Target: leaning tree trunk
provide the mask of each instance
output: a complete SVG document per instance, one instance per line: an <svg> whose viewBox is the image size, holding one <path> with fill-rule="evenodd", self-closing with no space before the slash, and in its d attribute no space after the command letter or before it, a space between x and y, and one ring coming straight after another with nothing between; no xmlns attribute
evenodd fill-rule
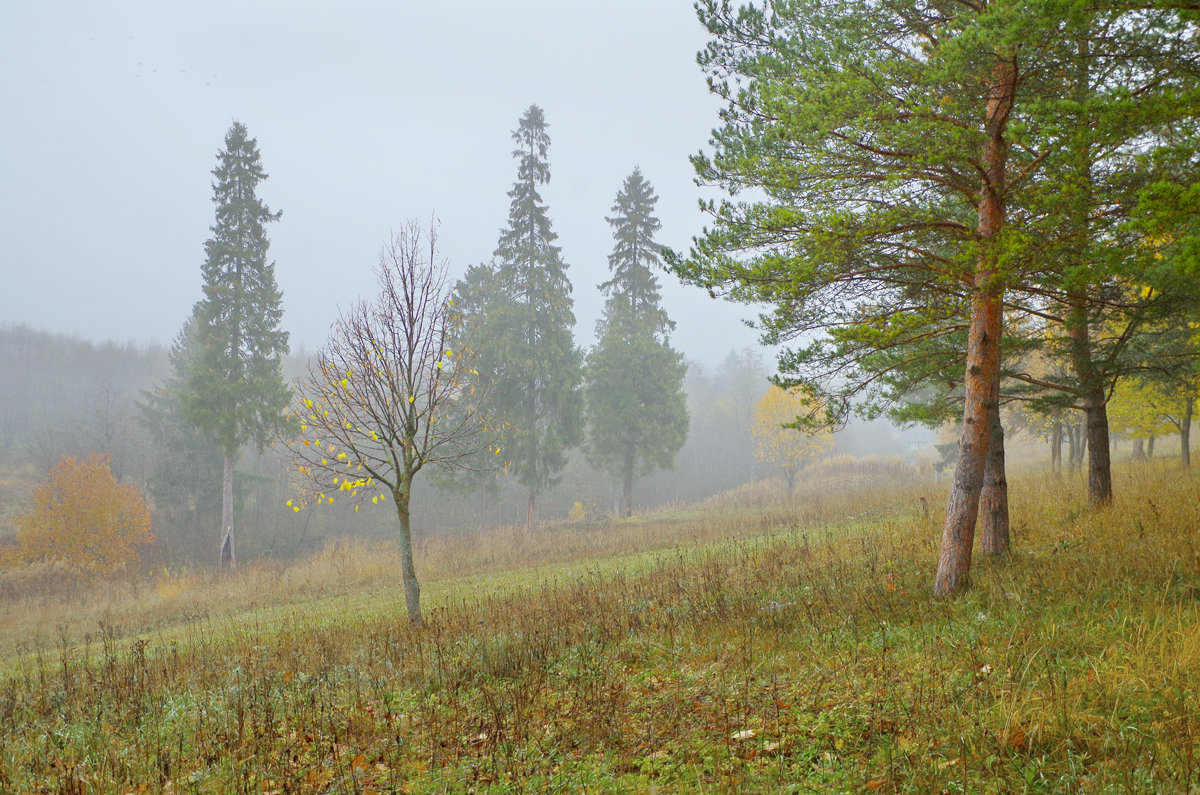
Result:
<svg viewBox="0 0 1200 795"><path fill-rule="evenodd" d="M1014 104L1017 80L1016 60L1000 60L994 65L985 120L986 139L982 155L984 172L980 194L977 230L983 249L976 264L968 337L963 425L958 448L958 458L944 525L934 591L941 596L954 593L968 586L974 536L990 438L992 412L997 411L1002 323L1002 288L998 283L996 242L1005 225L1005 190L1008 146L1004 136L1007 120Z"/></svg>
<svg viewBox="0 0 1200 795"><path fill-rule="evenodd" d="M234 543L233 516L233 498L234 458L228 455L224 457L222 499L222 523L221 540L219 550L219 564L222 569L233 571L236 566L236 557Z"/></svg>
<svg viewBox="0 0 1200 795"><path fill-rule="evenodd" d="M1004 434L998 408L991 413L990 437L981 496L981 548L984 555L999 556L1009 553L1011 545L1008 494L1005 467Z"/></svg>
<svg viewBox="0 0 1200 795"><path fill-rule="evenodd" d="M411 483L402 485L392 491L400 526L400 543L402 580L405 592L405 599L408 616L411 623L418 624L423 622L420 606L420 588L415 569L413 554L410 509Z"/></svg>
<svg viewBox="0 0 1200 795"><path fill-rule="evenodd" d="M958 454L942 537L938 568L934 588L936 594L943 595L955 593L968 585L974 536L991 432L991 413L999 403L994 370L999 367L999 343L1002 321L1000 297L988 291L977 290L972 300L972 315L968 338L968 353L965 380L965 403L963 425L958 447Z"/></svg>
<svg viewBox="0 0 1200 795"><path fill-rule="evenodd" d="M1195 403L1194 397L1189 397L1186 402L1184 413L1179 426L1181 445L1181 463L1184 468L1190 468L1191 463L1190 454L1190 431L1193 415Z"/></svg>

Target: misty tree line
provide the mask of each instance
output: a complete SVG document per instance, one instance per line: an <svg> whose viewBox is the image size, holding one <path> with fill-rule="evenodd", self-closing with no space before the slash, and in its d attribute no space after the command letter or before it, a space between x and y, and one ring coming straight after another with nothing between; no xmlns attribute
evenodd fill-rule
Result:
<svg viewBox="0 0 1200 795"><path fill-rule="evenodd" d="M142 484L153 512L157 560L172 563L212 563L220 520L222 463L216 450L208 449L178 418L159 417L156 391L170 381L169 348L93 342L18 326L0 326L0 369L16 376L0 381L0 460L8 472L28 470L27 485L66 455L82 458L93 452L110 453L114 474L124 481ZM675 502L692 502L740 485L766 473L756 471L750 433L754 407L766 386L769 370L758 351L733 351L713 365L690 361L684 384L691 419L688 437L671 470L654 472L638 482L639 504L649 507ZM250 558L269 556L289 558L309 554L331 539L350 537L389 539L396 535L390 514L380 511L353 513L352 506L339 504L297 515L283 507L294 492L274 453L249 450L239 460L235 494L236 516L245 529L238 548ZM452 496L420 478L415 487L414 518L418 526L436 532L495 527L523 519L527 496L521 488L473 488ZM619 507L619 488L576 450L569 456L558 487L542 497L545 514L565 518L576 501L611 516ZM300 352L284 358L284 372L289 381L302 375L310 357ZM14 485L4 495L6 515L22 507L27 488ZM5 516L0 516L0 536L10 531Z"/></svg>
<svg viewBox="0 0 1200 795"><path fill-rule="evenodd" d="M549 179L547 124L536 105L524 114L514 135L518 165L509 220L490 263L476 266L453 289L453 333L438 344L470 350L473 373L481 369L500 442L481 466L462 466L457 478L425 478L405 484L423 525L439 527L512 522L514 491L523 490L525 522L535 528L542 499L558 517L576 502L628 517L633 507L632 484L657 469L671 470L676 454L691 441L685 477L659 476L643 504L701 497L753 477L748 434L752 404L766 383L763 363L751 353L734 354L710 377L694 366L690 383L706 401L692 404L700 430L689 438L683 357L668 344L673 325L662 308L654 270L661 264L654 191L637 169L625 180L613 206L614 249L609 258L611 278L598 287L607 299L595 346L586 352L574 344L571 287L538 187ZM215 223L205 247L204 294L168 351L86 343L18 328L5 329L6 371L30 374L8 385L7 415L0 422L4 450L13 463L35 457L44 472L60 454L108 453L117 476L145 484L162 555L172 560L207 562L217 537L221 565L234 565L233 516L252 529L250 554L288 554L339 531L369 536L387 522L355 512L353 517L322 492L329 509L279 518L295 479L266 447L278 435L288 444L311 423L298 411L299 428L277 422L291 396L287 383L313 369L290 353L264 227L280 217L257 198L256 185L266 177L255 140L235 121L214 170ZM431 492L450 489L467 497L443 500ZM437 270L436 251L431 251L422 273ZM307 383L319 385L326 376L319 371ZM566 476L571 490L553 491Z"/></svg>

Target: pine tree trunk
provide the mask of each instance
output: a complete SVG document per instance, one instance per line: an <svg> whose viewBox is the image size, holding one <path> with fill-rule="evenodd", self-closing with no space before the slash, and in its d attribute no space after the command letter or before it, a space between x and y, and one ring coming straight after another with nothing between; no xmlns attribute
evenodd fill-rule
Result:
<svg viewBox="0 0 1200 795"><path fill-rule="evenodd" d="M1051 437L1051 468L1057 479L1060 478L1062 473L1062 453L1063 425L1060 419L1054 422Z"/></svg>
<svg viewBox="0 0 1200 795"><path fill-rule="evenodd" d="M1088 484L1089 504L1094 507L1110 503L1112 498L1111 462L1109 447L1109 430L1103 390L1097 390L1085 396L1086 440L1088 452Z"/></svg>
<svg viewBox="0 0 1200 795"><path fill-rule="evenodd" d="M1190 431L1193 415L1195 403L1195 397L1189 397L1186 402L1184 413L1180 423L1181 457L1181 463L1184 468L1190 468L1191 464L1190 453Z"/></svg>
<svg viewBox="0 0 1200 795"><path fill-rule="evenodd" d="M978 290L972 301L972 313L968 341L968 357L964 384L966 389L963 427L959 442L957 459L942 537L938 568L934 588L935 594L946 595L955 593L968 586L974 537L991 433L990 417L998 402L994 372L999 365L999 341L1001 329L1001 305L998 297Z"/></svg>
<svg viewBox="0 0 1200 795"><path fill-rule="evenodd" d="M1076 423L1073 422L1067 425L1068 451L1068 471L1071 476L1077 474L1080 454L1079 451L1079 442Z"/></svg>
<svg viewBox="0 0 1200 795"><path fill-rule="evenodd" d="M538 494L537 490L531 487L528 494L527 511L527 519L526 526L528 531L532 533L537 531L539 525Z"/></svg>
<svg viewBox="0 0 1200 795"><path fill-rule="evenodd" d="M420 588L415 569L413 555L410 510L411 483L392 491L396 507L400 528L400 541L402 580L405 591L405 599L408 616L411 623L418 624L423 622L420 606Z"/></svg>
<svg viewBox="0 0 1200 795"><path fill-rule="evenodd" d="M984 555L999 556L1009 553L1011 545L1008 495L1005 468L1005 456L1004 433L997 407L992 416L989 446L981 496L981 548Z"/></svg>
<svg viewBox="0 0 1200 795"><path fill-rule="evenodd" d="M234 459L231 455L224 457L222 497L222 522L221 541L219 549L219 567L230 572L236 568L236 557L234 543L233 516L233 501Z"/></svg>
<svg viewBox="0 0 1200 795"><path fill-rule="evenodd" d="M959 442L958 458L944 525L934 592L942 596L955 593L968 586L974 535L990 442L992 413L998 411L1000 348L1003 320L1001 289L996 283L998 254L993 247L1005 224L1004 201L1008 147L1004 136L1007 120L1015 102L1018 73L1015 60L999 60L994 64L985 119L986 138L983 151L984 175L977 212L977 230L983 249L976 264L968 338L963 426Z"/></svg>

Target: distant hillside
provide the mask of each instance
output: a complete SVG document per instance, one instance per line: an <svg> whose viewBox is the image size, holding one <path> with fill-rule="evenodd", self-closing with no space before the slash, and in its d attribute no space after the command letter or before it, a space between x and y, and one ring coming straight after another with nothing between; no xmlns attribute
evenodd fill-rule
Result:
<svg viewBox="0 0 1200 795"><path fill-rule="evenodd" d="M112 453L114 470L134 464L129 452L137 434L134 400L165 375L168 361L166 349L159 345L141 346L132 343L94 342L74 336L40 331L24 325L0 324L0 459L12 464L33 464L41 471L51 466L62 453L78 455L99 449Z"/></svg>

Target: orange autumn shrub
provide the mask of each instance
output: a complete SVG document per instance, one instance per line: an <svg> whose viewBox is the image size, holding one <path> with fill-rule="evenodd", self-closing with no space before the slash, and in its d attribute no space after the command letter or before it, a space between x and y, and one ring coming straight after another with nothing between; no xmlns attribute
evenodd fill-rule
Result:
<svg viewBox="0 0 1200 795"><path fill-rule="evenodd" d="M4 550L7 565L23 565L42 562L62 563L87 573L105 574L137 565L143 548L153 543L150 515L141 491L137 486L119 483L112 473L108 455L92 454L82 461L66 455L48 474L47 480L34 493L31 506L13 520L16 528L15 543Z"/></svg>

